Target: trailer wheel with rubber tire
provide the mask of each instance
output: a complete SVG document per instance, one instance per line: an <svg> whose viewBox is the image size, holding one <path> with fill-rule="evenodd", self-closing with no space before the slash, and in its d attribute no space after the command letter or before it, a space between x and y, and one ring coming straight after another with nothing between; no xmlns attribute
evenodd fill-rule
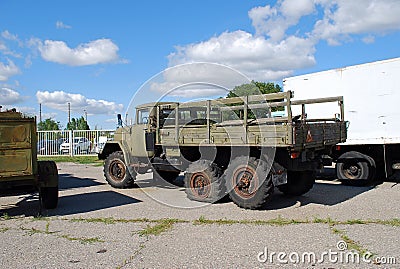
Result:
<svg viewBox="0 0 400 269"><path fill-rule="evenodd" d="M234 203L240 207L248 209L258 209L266 205L274 190L274 187L272 181L272 177L267 164L265 161L253 157L241 156L235 158L229 165L224 175L227 191L229 192L229 196Z"/></svg>
<svg viewBox="0 0 400 269"><path fill-rule="evenodd" d="M44 185L39 187L39 192L40 202L43 207L47 209L53 209L57 207L58 203L58 172L57 167L54 161L38 161L38 171L40 183Z"/></svg>
<svg viewBox="0 0 400 269"><path fill-rule="evenodd" d="M336 166L336 171L338 179L345 185L356 186L365 186L369 184L373 181L375 173L376 167L374 160L370 157L364 154L354 151L350 151L341 155L338 159Z"/></svg>
<svg viewBox="0 0 400 269"><path fill-rule="evenodd" d="M185 192L186 192L188 198L192 200L211 203L216 202L226 196L225 186L222 180L222 170L214 163L208 160L198 160L197 162L191 163L186 171L184 179Z"/></svg>
<svg viewBox="0 0 400 269"><path fill-rule="evenodd" d="M125 163L124 157L122 151L117 151L110 154L105 161L104 170L104 174L107 181L112 187L119 188L128 188L134 186L134 181L136 177L136 174L132 175L129 171Z"/></svg>

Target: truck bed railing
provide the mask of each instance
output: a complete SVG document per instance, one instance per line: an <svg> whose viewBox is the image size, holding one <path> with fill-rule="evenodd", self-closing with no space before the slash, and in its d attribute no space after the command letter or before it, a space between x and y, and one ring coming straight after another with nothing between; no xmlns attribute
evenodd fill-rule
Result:
<svg viewBox="0 0 400 269"><path fill-rule="evenodd" d="M180 132L187 128L205 128L205 140L211 143L212 126L217 127L242 126L246 133L248 132L248 128L259 125L275 125L290 126L298 123L307 124L334 122L344 122L344 116L343 97L332 97L301 100L293 100L293 93L290 91L285 92L239 97L191 102L180 104L174 109L174 113L170 113L169 123L159 127L161 129L175 129L171 134L175 142L179 143ZM307 119L306 106L316 104L336 102L339 107L339 113L335 113L333 117L317 119ZM196 121L196 119L188 119L192 121L180 118L179 112L194 110L202 111L205 116L202 121ZM301 106L301 114L293 116L292 110L293 106ZM213 117L215 117L215 111L218 111L220 119L216 121L210 117L214 111ZM273 116L273 110L285 112L280 116ZM225 112L232 112L231 117L223 118ZM261 110L255 118L249 115L256 115L257 109ZM247 142L247 134L243 139ZM157 137L159 137L159 131L157 131ZM292 140L288 137L288 141ZM158 117L157 122L160 122Z"/></svg>

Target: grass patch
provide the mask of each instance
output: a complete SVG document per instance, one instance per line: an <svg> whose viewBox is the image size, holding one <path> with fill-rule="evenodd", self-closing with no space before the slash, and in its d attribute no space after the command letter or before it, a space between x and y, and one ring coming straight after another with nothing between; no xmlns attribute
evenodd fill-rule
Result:
<svg viewBox="0 0 400 269"><path fill-rule="evenodd" d="M69 221L74 222L78 222L95 223L113 224L114 224L118 222L117 220L111 217L107 218L90 218L86 219L82 218L72 219Z"/></svg>
<svg viewBox="0 0 400 269"><path fill-rule="evenodd" d="M184 221L176 219L162 219L155 222L158 224L152 225L148 224L146 228L138 232L139 235L141 236L160 235L160 234L172 229L174 224L176 223L180 223L184 222Z"/></svg>
<svg viewBox="0 0 400 269"><path fill-rule="evenodd" d="M7 227L4 228L0 228L0 233L3 233L8 231L9 230L11 229Z"/></svg>
<svg viewBox="0 0 400 269"><path fill-rule="evenodd" d="M278 218L267 220L231 220L223 219L213 220L207 219L203 216L200 216L199 219L193 221L194 226L195 225L213 224L222 225L242 224L257 225L269 225L280 226L297 224L306 223L310 223L307 221L298 220L292 219L288 219L282 218L280 215Z"/></svg>
<svg viewBox="0 0 400 269"><path fill-rule="evenodd" d="M329 217L325 219L318 218L314 218L314 220L310 223L317 223L328 224L330 226L336 225L340 223L339 221L334 220Z"/></svg>
<svg viewBox="0 0 400 269"><path fill-rule="evenodd" d="M400 219L393 219L389 220L379 220L375 223L377 224L388 225L393 226L400 227Z"/></svg>
<svg viewBox="0 0 400 269"><path fill-rule="evenodd" d="M117 266L116 269L120 269L124 267L128 264L132 262L135 258L135 257L141 253L141 252L145 247L144 243L141 243L139 246L139 248L135 250L133 254L128 258L123 261L121 265Z"/></svg>
<svg viewBox="0 0 400 269"><path fill-rule="evenodd" d="M344 223L349 225L360 224L367 224L367 221L362 220L358 219L354 219L356 220L348 220Z"/></svg>
<svg viewBox="0 0 400 269"><path fill-rule="evenodd" d="M44 160L49 160L57 162L55 163L65 162L69 162L81 164L92 164L96 166L102 166L103 164L103 160L99 160L97 156L72 156L74 157L68 156L47 156L41 157L41 156L37 158L39 161Z"/></svg>
<svg viewBox="0 0 400 269"><path fill-rule="evenodd" d="M101 243L105 242L105 241L98 238L99 237L89 238L82 238L72 237L68 235L63 235L59 237L66 239L70 241L78 241L83 244L88 244Z"/></svg>
<svg viewBox="0 0 400 269"><path fill-rule="evenodd" d="M0 218L2 220L9 220L13 218L6 213L4 213Z"/></svg>
<svg viewBox="0 0 400 269"><path fill-rule="evenodd" d="M27 228L21 227L20 229L24 231L30 236L34 235L35 234L54 234L58 232L51 232L50 229L50 223L48 220L45 227L45 230L42 230L34 228Z"/></svg>
<svg viewBox="0 0 400 269"><path fill-rule="evenodd" d="M151 220L146 218L132 219L117 219L110 217L108 218L76 218L69 220L72 222L77 222L96 223L110 224L123 223L137 223L154 222L158 222L163 220Z"/></svg>
<svg viewBox="0 0 400 269"><path fill-rule="evenodd" d="M368 252L368 253L372 253L363 247L357 242L348 237L345 231L336 228L332 228L332 232L335 234L339 235L342 240L347 243L347 250L354 250L360 254L361 256ZM357 222L356 224L358 224ZM373 253L372 255L374 255Z"/></svg>

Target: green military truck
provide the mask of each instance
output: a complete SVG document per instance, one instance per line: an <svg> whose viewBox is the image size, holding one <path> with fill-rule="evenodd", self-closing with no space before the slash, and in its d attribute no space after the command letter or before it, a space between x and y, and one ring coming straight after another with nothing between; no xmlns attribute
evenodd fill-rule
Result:
<svg viewBox="0 0 400 269"><path fill-rule="evenodd" d="M309 191L315 182L315 171L322 166L335 145L346 140L347 128L343 113L343 97L338 97L302 100L293 100L293 93L289 92L219 99L184 103L162 102L141 105L136 108L136 118L134 124L116 129L114 141L107 141L98 158L105 160L104 171L105 177L109 184L117 188L126 188L132 186L138 173L145 173L150 170L171 183L181 172L185 172L184 181L186 194L189 199L205 202L214 202L228 195L234 203L243 208L256 209L265 205L276 187L286 195L300 195ZM338 104L338 113L332 112L332 118L314 119L307 118L306 106L334 102ZM293 115L293 107L298 107L299 115Z"/></svg>
<svg viewBox="0 0 400 269"><path fill-rule="evenodd" d="M37 161L37 144L36 121L35 117L27 117L14 110L0 112L0 193L9 193L27 186L34 186L39 192L40 205L48 209L56 208L58 203L58 172L56 164L52 161Z"/></svg>

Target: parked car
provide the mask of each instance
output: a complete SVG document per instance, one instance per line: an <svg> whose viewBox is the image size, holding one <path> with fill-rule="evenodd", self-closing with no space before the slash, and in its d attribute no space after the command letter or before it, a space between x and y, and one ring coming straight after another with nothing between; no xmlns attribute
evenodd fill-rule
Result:
<svg viewBox="0 0 400 269"><path fill-rule="evenodd" d="M74 151L74 155L75 154L89 153L91 149L91 141L90 141L85 137L75 137L73 141L72 147ZM60 153L63 154L68 154L70 150L70 144L69 140L66 140L65 142L60 145Z"/></svg>
<svg viewBox="0 0 400 269"><path fill-rule="evenodd" d="M58 153L58 150L63 141L63 140L58 139L60 140L39 140L37 146L37 153L40 155L53 155Z"/></svg>
<svg viewBox="0 0 400 269"><path fill-rule="evenodd" d="M100 136L97 143L95 143L93 150L94 153L100 153L103 149L106 143L109 139L108 140L107 136Z"/></svg>

